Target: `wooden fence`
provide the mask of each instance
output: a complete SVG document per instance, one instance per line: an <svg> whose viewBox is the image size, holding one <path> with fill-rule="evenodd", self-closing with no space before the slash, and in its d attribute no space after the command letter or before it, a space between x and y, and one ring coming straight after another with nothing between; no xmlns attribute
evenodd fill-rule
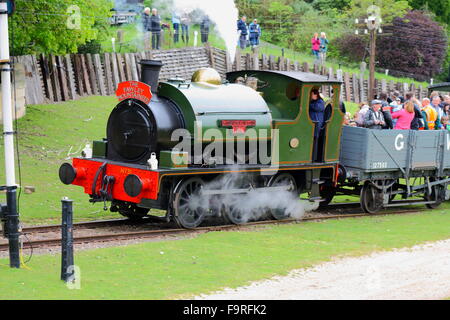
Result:
<svg viewBox="0 0 450 320"><path fill-rule="evenodd" d="M299 71L310 72L336 78L336 70L292 61L287 58L253 54L241 54L238 49L233 63L224 50L208 47L188 48L120 54L113 53L97 54L76 54L61 56L46 55L16 57L15 61L24 65L25 73L25 99L27 104L40 104L72 100L80 97L92 95L113 95L119 83L123 81L134 80L140 80L140 59L151 59L162 60L164 65L161 71L160 80L164 81L172 77L180 77L188 80L196 70L202 67L214 67L224 78L226 72L246 69L259 70ZM356 102L367 101L368 81L355 74L343 73L343 100ZM427 95L426 88L418 87L405 83L397 83L382 80L376 82L377 92L398 90L403 94L409 91L414 91L419 99Z"/></svg>

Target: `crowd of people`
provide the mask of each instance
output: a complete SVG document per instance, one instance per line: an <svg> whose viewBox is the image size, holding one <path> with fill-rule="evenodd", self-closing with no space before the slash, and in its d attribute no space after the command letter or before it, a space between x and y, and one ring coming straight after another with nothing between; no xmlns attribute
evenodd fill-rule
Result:
<svg viewBox="0 0 450 320"><path fill-rule="evenodd" d="M146 7L142 15L142 19L143 29L145 36L146 47L150 47L147 43L151 36L151 48L158 50L161 48L161 36L164 29L170 30L171 26L162 22L161 18L156 8L151 9ZM242 16L240 20L237 21L238 45L242 50L250 46L253 48L259 45L262 31L257 19L255 19L248 25L246 16ZM190 26L192 22L189 14L183 13L173 12L171 21L173 30L173 43L175 44L180 42L180 33L181 35L181 39L184 44L188 45L190 40L189 33ZM201 41L203 44L208 42L211 22L208 16L205 14L200 23L200 29Z"/></svg>
<svg viewBox="0 0 450 320"><path fill-rule="evenodd" d="M343 125L373 129L417 130L446 130L450 131L450 95L440 95L439 92L432 92L430 96L419 101L412 92L408 93L403 98L398 91L395 91L389 96L385 93L380 94L378 98L371 101L370 106L366 103L361 103L357 112L352 116L350 112L346 112L345 105L341 101L339 108L345 115ZM326 104L318 89L313 89L310 96L309 113L311 120L315 125L314 138L313 159L316 161L321 161L323 154L323 149L319 148L323 144L325 125L332 113L332 103Z"/></svg>
<svg viewBox="0 0 450 320"><path fill-rule="evenodd" d="M146 44L145 47L149 47L148 43L151 34L151 48L154 50L161 50L161 39L163 29L171 30L171 27L173 28L173 43L176 44L180 42L180 34L181 36L181 41L186 45L188 45L190 40L190 26L192 22L188 13L184 12L183 13L173 12L171 20L172 24L171 26L169 24L163 23L161 18L156 8L151 9L146 7L142 15L142 21ZM201 20L200 25L201 43L207 43L209 39L210 26L211 22L208 16L204 15Z"/></svg>
<svg viewBox="0 0 450 320"><path fill-rule="evenodd" d="M377 99L371 101L370 106L366 103L360 103L359 109L353 116L347 112L345 116L345 125L363 127L372 129L421 130L450 130L450 95L440 95L439 92L432 92L430 96L420 100L415 98L413 93L407 93L404 98L398 91L394 91L389 97L386 93L382 93Z"/></svg>

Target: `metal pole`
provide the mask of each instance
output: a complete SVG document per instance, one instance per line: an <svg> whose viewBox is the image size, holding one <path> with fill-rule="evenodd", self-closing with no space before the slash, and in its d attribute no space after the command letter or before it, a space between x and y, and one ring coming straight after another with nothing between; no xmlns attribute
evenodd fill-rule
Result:
<svg viewBox="0 0 450 320"><path fill-rule="evenodd" d="M12 66L10 58L9 44L7 4L4 0L0 0L0 61L2 97L3 118L5 158L6 181L7 201L7 210L5 214L5 232L9 238L10 260L10 266L13 268L20 268L19 249L19 216L17 210L17 202L16 191L17 187L15 177L14 140L14 135L11 98L11 78Z"/></svg>
<svg viewBox="0 0 450 320"><path fill-rule="evenodd" d="M369 94L368 101L370 101L374 99L375 73L375 66L376 46L376 29L371 29L370 32L370 62L369 69L370 73L369 78Z"/></svg>
<svg viewBox="0 0 450 320"><path fill-rule="evenodd" d="M62 224L61 228L62 232L62 240L61 244L62 252L61 275L61 280L66 282L70 282L74 280L74 271L73 264L74 266L73 245L73 211L72 207L73 201L65 197L61 200L62 204ZM68 268L72 266L72 268Z"/></svg>

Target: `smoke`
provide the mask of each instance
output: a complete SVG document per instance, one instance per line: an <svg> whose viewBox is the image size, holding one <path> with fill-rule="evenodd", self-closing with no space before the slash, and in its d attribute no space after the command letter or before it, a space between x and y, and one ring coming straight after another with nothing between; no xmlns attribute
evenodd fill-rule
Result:
<svg viewBox="0 0 450 320"><path fill-rule="evenodd" d="M209 17L210 20L215 23L217 31L224 41L231 59L234 59L236 50L236 46L238 37L236 24L238 19L238 10L235 5L234 0L222 0L218 1L206 0L174 0L174 10L181 13L190 14L198 10L200 10Z"/></svg>
<svg viewBox="0 0 450 320"><path fill-rule="evenodd" d="M202 193L196 196L192 196L189 201L189 207L194 210L200 208L206 212L212 212L222 216L227 214L224 212L234 212L243 223L270 218L270 212L276 210L280 213L286 215L286 218L292 218L298 220L302 219L306 212L317 209L317 205L304 200L300 200L295 194L287 190L252 190L251 181L256 177L237 173L232 173L213 180L205 185ZM248 193L232 194L224 192L231 189L249 189ZM208 192L213 190L215 193L224 191L222 195L210 194Z"/></svg>

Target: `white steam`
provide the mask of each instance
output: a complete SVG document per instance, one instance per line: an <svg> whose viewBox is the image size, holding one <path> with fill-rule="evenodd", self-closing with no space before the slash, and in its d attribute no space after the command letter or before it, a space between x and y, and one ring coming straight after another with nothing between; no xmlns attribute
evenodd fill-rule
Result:
<svg viewBox="0 0 450 320"><path fill-rule="evenodd" d="M232 210L238 213L243 223L253 221L270 218L270 211L277 210L286 216L286 218L292 218L297 220L301 220L307 211L311 211L317 209L317 204L312 204L307 201L301 200L295 195L287 190L276 190L264 191L255 189L251 190L247 193L235 194L226 193L227 190L234 189L245 189L250 188L251 177L240 174L228 174L212 181L206 184L203 188L204 192L196 196L192 196L189 201L189 207L194 210L200 208L206 212L214 213L220 216ZM224 191L222 195L210 195L206 193L211 190L218 191Z"/></svg>
<svg viewBox="0 0 450 320"><path fill-rule="evenodd" d="M237 30L238 10L235 5L234 0L174 0L174 11L190 14L197 10L204 12L208 16L211 21L215 23L217 31L224 41L231 59L233 60L235 56L237 41L238 37Z"/></svg>

